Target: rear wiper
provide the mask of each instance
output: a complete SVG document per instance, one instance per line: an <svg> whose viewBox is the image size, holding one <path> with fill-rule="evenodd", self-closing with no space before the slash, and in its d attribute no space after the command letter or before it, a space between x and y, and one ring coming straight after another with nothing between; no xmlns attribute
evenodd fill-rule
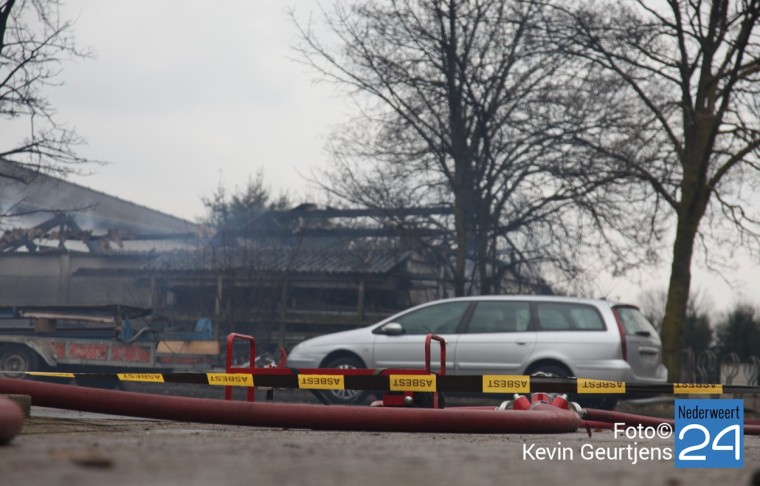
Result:
<svg viewBox="0 0 760 486"><path fill-rule="evenodd" d="M652 335L651 334L649 331L637 331L636 330L635 335L648 337Z"/></svg>

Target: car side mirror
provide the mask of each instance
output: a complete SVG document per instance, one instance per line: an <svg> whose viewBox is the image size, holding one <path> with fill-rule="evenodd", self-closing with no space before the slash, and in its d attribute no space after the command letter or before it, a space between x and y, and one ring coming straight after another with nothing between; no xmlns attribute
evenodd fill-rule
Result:
<svg viewBox="0 0 760 486"><path fill-rule="evenodd" d="M405 330L401 324L396 322L392 322L384 325L377 329L377 334L383 334L389 336L394 336L404 334Z"/></svg>

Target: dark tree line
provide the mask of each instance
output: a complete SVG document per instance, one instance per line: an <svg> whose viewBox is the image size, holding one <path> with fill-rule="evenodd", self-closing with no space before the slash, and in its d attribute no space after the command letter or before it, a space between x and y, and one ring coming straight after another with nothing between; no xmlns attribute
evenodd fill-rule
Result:
<svg viewBox="0 0 760 486"><path fill-rule="evenodd" d="M716 346L720 359L724 362L733 352L742 361L746 361L753 357L760 358L760 313L757 308L747 304L737 306L725 315L718 325L715 332Z"/></svg>
<svg viewBox="0 0 760 486"><path fill-rule="evenodd" d="M745 362L754 357L760 359L760 313L756 307L748 303L739 303L721 313L713 312L714 304L704 292L691 292L687 306L683 337L683 348L691 350L696 358L708 350L715 353L720 363L728 361L735 355L739 360ZM640 297L642 313L658 328L662 326L667 298L667 291L649 290Z"/></svg>

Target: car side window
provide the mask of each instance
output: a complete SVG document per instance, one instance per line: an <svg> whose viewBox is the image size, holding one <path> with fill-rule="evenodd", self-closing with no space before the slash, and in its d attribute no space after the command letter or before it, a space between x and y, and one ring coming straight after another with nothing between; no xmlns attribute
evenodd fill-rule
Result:
<svg viewBox="0 0 760 486"><path fill-rule="evenodd" d="M601 316L597 310L592 306L582 304L564 303L538 303L536 306L538 319L539 329L547 331L600 331L606 329Z"/></svg>
<svg viewBox="0 0 760 486"><path fill-rule="evenodd" d="M656 335L657 333L655 329L649 321L641 314L639 310L633 307L619 306L614 308L614 311L620 319L627 335L635 335L639 333L647 333L650 335Z"/></svg>
<svg viewBox="0 0 760 486"><path fill-rule="evenodd" d="M458 326L462 318L470 303L466 301L459 302L450 302L433 305L403 315L393 320L402 325L406 334L426 334L430 333L441 334L450 334L456 332Z"/></svg>
<svg viewBox="0 0 760 486"><path fill-rule="evenodd" d="M475 309L469 323L467 333L491 333L514 332L523 332L527 330L530 320L530 305L526 302L480 302Z"/></svg>

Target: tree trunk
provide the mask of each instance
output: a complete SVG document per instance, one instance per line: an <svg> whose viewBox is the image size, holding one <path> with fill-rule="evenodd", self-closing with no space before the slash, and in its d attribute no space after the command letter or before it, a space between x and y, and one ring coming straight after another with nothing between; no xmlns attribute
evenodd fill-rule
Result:
<svg viewBox="0 0 760 486"><path fill-rule="evenodd" d="M683 195L681 202L681 208L679 212L674 245L668 294L663 321L661 335L663 346L663 361L668 370L669 381L674 382L680 381L681 361L687 304L690 292L691 276L691 265L693 257L694 245L700 222L706 208L708 199L702 191L690 190L687 185L682 185Z"/></svg>
<svg viewBox="0 0 760 486"><path fill-rule="evenodd" d="M457 65L458 55L458 42L456 22L457 12L455 4L450 4L447 18L449 39L441 41L442 53L442 59L444 63L447 83L447 101L449 109L449 126L451 141L451 154L454 164L453 182L455 227L457 248L455 257L454 280L454 286L455 296L464 296L466 285L466 262L470 247L470 227L469 220L472 216L470 202L471 180L470 169L470 162L467 145L467 138L464 119L462 85L459 79L459 73Z"/></svg>
<svg viewBox="0 0 760 486"><path fill-rule="evenodd" d="M2 52L5 45L5 34L7 27L8 19L10 18L10 14L16 0L9 0L5 2L5 4L0 6L0 52Z"/></svg>
<svg viewBox="0 0 760 486"><path fill-rule="evenodd" d="M663 361L668 370L668 379L672 382L680 381L680 370L683 332L685 325L686 310L691 280L691 271L690 271L696 225L679 219L673 251L673 258L666 307L662 325Z"/></svg>
<svg viewBox="0 0 760 486"><path fill-rule="evenodd" d="M494 268L495 262L489 262L489 244L488 238L489 232L489 213L487 203L487 199L478 199L478 221L476 230L477 240L477 253L476 253L480 283L480 295L493 295L496 283L493 279ZM489 272L489 263L492 265Z"/></svg>
<svg viewBox="0 0 760 486"><path fill-rule="evenodd" d="M468 251L468 234L466 221L467 215L467 198L465 192L464 183L457 181L454 188L454 208L456 249L454 273L453 279L455 296L465 296L466 270L466 259ZM460 168L462 164L457 162L457 172L455 175L455 179L463 178L464 169Z"/></svg>

